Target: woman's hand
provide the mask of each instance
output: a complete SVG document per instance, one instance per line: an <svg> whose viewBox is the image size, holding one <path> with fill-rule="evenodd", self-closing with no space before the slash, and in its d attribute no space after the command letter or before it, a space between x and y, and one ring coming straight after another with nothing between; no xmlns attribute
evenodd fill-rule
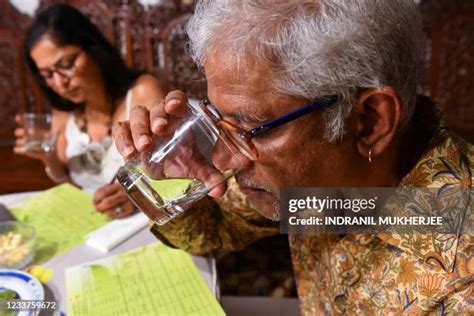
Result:
<svg viewBox="0 0 474 316"><path fill-rule="evenodd" d="M13 151L17 154L26 156L30 158L41 160L43 163L47 164L47 161L51 160L51 156L54 155L54 151L52 152L40 152L26 151L25 148L27 132L24 126L24 120L22 115L16 115L15 120L18 126L15 130L14 133L16 139L15 144Z"/></svg>
<svg viewBox="0 0 474 316"><path fill-rule="evenodd" d="M112 218L123 218L133 214L135 209L133 203L129 199L126 194L118 183L114 183L105 185L97 190L94 194L93 198L93 202L95 207L98 212L105 214Z"/></svg>

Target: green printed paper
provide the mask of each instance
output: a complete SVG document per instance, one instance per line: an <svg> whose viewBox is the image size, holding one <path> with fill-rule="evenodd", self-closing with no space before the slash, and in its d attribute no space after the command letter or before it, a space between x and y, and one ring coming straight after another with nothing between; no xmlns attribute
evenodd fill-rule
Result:
<svg viewBox="0 0 474 316"><path fill-rule="evenodd" d="M30 224L36 228L36 255L34 261L37 263L43 263L51 258L71 249L83 242L86 235L107 223L109 220L107 216L97 213L94 208L92 198L90 195L69 184L62 184L32 197L25 202L18 208L13 208L11 211L18 221Z"/></svg>
<svg viewBox="0 0 474 316"><path fill-rule="evenodd" d="M224 315L224 312L211 292L188 254L181 250L169 248L159 242L132 251L83 265L70 268L66 270L66 283L68 306L68 316L95 315L105 316L110 315L201 315L205 316L216 315Z"/></svg>

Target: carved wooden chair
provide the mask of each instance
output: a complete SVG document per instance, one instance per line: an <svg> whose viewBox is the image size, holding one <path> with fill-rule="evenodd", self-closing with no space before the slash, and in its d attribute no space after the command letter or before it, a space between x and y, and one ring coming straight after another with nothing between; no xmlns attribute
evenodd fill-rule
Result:
<svg viewBox="0 0 474 316"><path fill-rule="evenodd" d="M185 91L190 98L201 99L205 97L207 93L207 85L205 77L195 64L192 59L188 54L187 49L187 37L185 33L185 25L191 14L185 14L173 19L163 31L162 35L163 45L163 55L164 59L162 71L162 77L166 79L165 88L169 91L177 89Z"/></svg>

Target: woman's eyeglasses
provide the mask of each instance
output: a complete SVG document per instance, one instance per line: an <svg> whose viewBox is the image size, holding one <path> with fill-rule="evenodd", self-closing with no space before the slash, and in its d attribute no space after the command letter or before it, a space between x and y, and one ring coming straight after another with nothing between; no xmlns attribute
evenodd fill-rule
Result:
<svg viewBox="0 0 474 316"><path fill-rule="evenodd" d="M82 53L82 51L71 56L67 56L62 58L56 62L55 66L49 69L43 69L39 70L39 75L41 83L50 87L53 83L54 73L56 73L63 78L67 79L71 79L75 74L77 70L77 61Z"/></svg>
<svg viewBox="0 0 474 316"><path fill-rule="evenodd" d="M248 158L253 161L257 159L258 153L256 148L252 140L253 138L261 135L319 109L321 109L334 104L340 99L340 95L330 95L324 97L317 101L308 104L299 109L263 123L256 127L251 129L245 129L229 121L225 120L215 107L211 104L209 100L203 100L200 104L201 109L208 115L217 126L219 126L233 144L231 144L244 154Z"/></svg>

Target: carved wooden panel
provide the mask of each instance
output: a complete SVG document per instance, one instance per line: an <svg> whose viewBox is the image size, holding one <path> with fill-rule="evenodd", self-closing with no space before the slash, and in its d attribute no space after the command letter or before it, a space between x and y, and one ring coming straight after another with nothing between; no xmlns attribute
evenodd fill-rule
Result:
<svg viewBox="0 0 474 316"><path fill-rule="evenodd" d="M26 28L29 22L29 17L21 13L7 1L0 1L0 11L1 15L0 24L0 28L4 29L8 29L14 34L20 36Z"/></svg>
<svg viewBox="0 0 474 316"><path fill-rule="evenodd" d="M21 84L23 82L20 77L22 72L18 52L19 54L19 47L15 38L5 30L0 30L0 61L0 92L0 116L2 119L2 124L0 124L0 144L5 145L9 145L14 141L13 132L15 125L14 117L17 112L20 112L26 108L26 104Z"/></svg>
<svg viewBox="0 0 474 316"><path fill-rule="evenodd" d="M444 111L446 121L449 127L474 142L474 90L471 86L471 80L474 76L474 29L474 2L470 1L454 0L449 1L443 0L427 0L420 3L428 38L431 44L429 78L430 94L437 100Z"/></svg>
<svg viewBox="0 0 474 316"><path fill-rule="evenodd" d="M15 127L14 117L16 113L24 111L28 109L28 101L27 94L24 93L28 87L25 81L25 73L21 58L21 52L20 48L22 35L28 23L28 18L24 15L20 13L8 2L0 2L0 12L2 12L2 18L0 18L0 116L2 123L0 126L0 146L6 146L11 145L14 140L13 131Z"/></svg>
<svg viewBox="0 0 474 316"><path fill-rule="evenodd" d="M162 0L159 4L148 7L145 13L145 31L144 35L145 45L145 49L146 69L162 81L163 86L167 84L167 80L165 76L163 76L161 72L164 67L164 50L162 36L163 32L167 25L171 20L179 15L181 11L175 0Z"/></svg>
<svg viewBox="0 0 474 316"><path fill-rule="evenodd" d="M187 36L185 33L185 26L190 14L185 14L171 21L163 32L164 52L164 61L163 76L168 79L166 87L169 91L179 89L187 92L188 96L194 98L201 99L205 97L207 84L205 78L186 51Z"/></svg>
<svg viewBox="0 0 474 316"><path fill-rule="evenodd" d="M474 93L471 80L474 78L474 50L472 44L474 41L474 17L459 16L450 21L446 22L439 31L439 37L434 40L435 49L438 49L432 60L436 77L433 78L432 87L433 94L442 105L447 109L446 114L447 123L450 124L458 129L465 130L469 129L474 132Z"/></svg>
<svg viewBox="0 0 474 316"><path fill-rule="evenodd" d="M14 118L15 114L24 111L40 111L44 109L37 86L33 84L32 78L27 74L23 66L20 47L24 32L30 20L27 16L20 13L7 1L0 1L0 119L2 123L0 127L0 154L2 161L0 168L0 194L14 192L43 189L52 186L51 182L46 176L41 162L13 154L13 148L15 123Z"/></svg>
<svg viewBox="0 0 474 316"><path fill-rule="evenodd" d="M141 69L146 69L145 48L144 31L145 27L144 8L135 1L129 4L120 6L120 7L117 13L115 32L123 37L121 40L115 42L121 44L122 50L122 54L126 59L128 65Z"/></svg>

